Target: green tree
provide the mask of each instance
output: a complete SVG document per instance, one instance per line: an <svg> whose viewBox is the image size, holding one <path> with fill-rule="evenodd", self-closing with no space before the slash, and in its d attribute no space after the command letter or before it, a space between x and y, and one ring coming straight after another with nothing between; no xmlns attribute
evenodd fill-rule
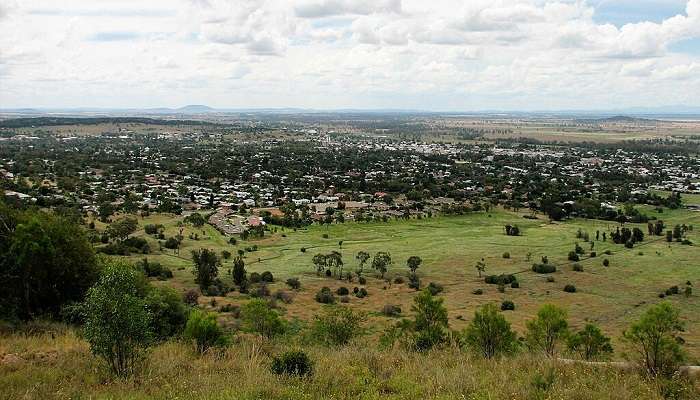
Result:
<svg viewBox="0 0 700 400"><path fill-rule="evenodd" d="M146 307L152 316L151 325L151 329L155 339L164 340L179 334L183 331L188 318L188 310L182 300L182 296L178 292L171 288L167 287L151 287L144 300Z"/></svg>
<svg viewBox="0 0 700 400"><path fill-rule="evenodd" d="M122 241L126 239L137 230L138 226L138 222L136 218L130 217L126 217L111 223L106 230L107 235L113 239L116 240Z"/></svg>
<svg viewBox="0 0 700 400"><path fill-rule="evenodd" d="M206 222L205 218L199 213L196 212L186 217L182 220L186 223L192 224L193 226L198 228L203 226Z"/></svg>
<svg viewBox="0 0 700 400"><path fill-rule="evenodd" d="M244 260L240 255L234 259L233 264L233 268L231 272L233 281L236 285L240 286L247 280Z"/></svg>
<svg viewBox="0 0 700 400"><path fill-rule="evenodd" d="M208 313L197 309L195 309L190 312L184 332L183 337L194 344L196 349L199 353L203 353L213 347L221 347L226 346L230 340L216 320L216 316L212 313Z"/></svg>
<svg viewBox="0 0 700 400"><path fill-rule="evenodd" d="M377 252L374 257L372 261L372 268L379 272L383 279L385 274L390 267L392 263L392 259L390 253L386 252Z"/></svg>
<svg viewBox="0 0 700 400"><path fill-rule="evenodd" d="M567 343L568 348L573 352L577 353L585 360L592 360L597 359L612 353L613 349L610 342L610 338L606 337L602 332L599 327L593 324L586 324L583 330L569 336Z"/></svg>
<svg viewBox="0 0 700 400"><path fill-rule="evenodd" d="M345 345L354 337L362 333L362 324L367 320L364 314L354 312L349 307L341 306L325 306L323 314L316 316L313 324L312 331L314 338L328 345Z"/></svg>
<svg viewBox="0 0 700 400"><path fill-rule="evenodd" d="M327 267L328 263L326 255L320 254L320 253L313 256L312 261L315 266L317 276L318 275L320 275Z"/></svg>
<svg viewBox="0 0 700 400"><path fill-rule="evenodd" d="M218 255L214 251L204 248L202 249L192 251L192 255L194 266L195 281L203 292L212 284L218 275L218 269L221 265Z"/></svg>
<svg viewBox="0 0 700 400"><path fill-rule="evenodd" d="M421 258L417 256L412 256L407 259L407 265L412 275L416 275L416 270L418 269L422 262Z"/></svg>
<svg viewBox="0 0 700 400"><path fill-rule="evenodd" d="M79 226L67 219L43 212L11 209L0 202L0 285L0 316L28 320L40 315L56 318L65 304L83 301L88 290L99 278L99 268L92 246Z"/></svg>
<svg viewBox="0 0 700 400"><path fill-rule="evenodd" d="M99 218L101 222L107 222L108 218L113 214L115 210L113 205L109 202L102 202L98 207L98 212Z"/></svg>
<svg viewBox="0 0 700 400"><path fill-rule="evenodd" d="M84 336L90 345L91 351L106 362L111 372L116 375L122 377L133 373L143 359L146 351L152 340L151 324L152 316L147 310L146 303L142 297L145 284L143 275L128 265L114 262L108 265L98 282L89 292L85 304L85 317Z"/></svg>
<svg viewBox="0 0 700 400"><path fill-rule="evenodd" d="M652 376L669 375L676 371L677 367L685 358L685 354L681 346L681 340L679 334L685 326L680 319L680 311L668 303L664 302L651 307L623 334L624 339L628 342L635 353L644 369Z"/></svg>
<svg viewBox="0 0 700 400"><path fill-rule="evenodd" d="M428 350L435 346L445 342L447 336L448 322L447 310L443 304L443 299L438 297L433 296L429 290L424 290L415 298L414 303L411 309L415 313L414 330L414 345L417 350Z"/></svg>
<svg viewBox="0 0 700 400"><path fill-rule="evenodd" d="M476 268L478 272L479 278L481 278L483 271L484 273L486 269L486 265L484 259L482 258L481 260L476 263L475 268Z"/></svg>
<svg viewBox="0 0 700 400"><path fill-rule="evenodd" d="M241 315L244 327L250 331L258 333L269 338L284 333L285 329L284 322L275 311L268 306L267 302L261 299L253 299L241 308Z"/></svg>
<svg viewBox="0 0 700 400"><path fill-rule="evenodd" d="M564 339L568 336L568 324L566 320L567 316L566 311L554 305L549 304L545 304L539 310L535 319L531 320L526 323L527 331L525 339L531 349L543 351L549 356L555 356L558 342Z"/></svg>
<svg viewBox="0 0 700 400"><path fill-rule="evenodd" d="M358 276L361 276L363 272L364 268L364 266L366 263L370 258L371 257L369 253L365 251L359 251L356 255L355 257L358 261L358 268L356 272L357 272Z"/></svg>
<svg viewBox="0 0 700 400"><path fill-rule="evenodd" d="M475 312L474 318L464 332L463 336L467 345L480 353L486 358L492 358L500 354L508 354L513 352L517 346L517 334L512 330L510 325L494 304L488 303Z"/></svg>

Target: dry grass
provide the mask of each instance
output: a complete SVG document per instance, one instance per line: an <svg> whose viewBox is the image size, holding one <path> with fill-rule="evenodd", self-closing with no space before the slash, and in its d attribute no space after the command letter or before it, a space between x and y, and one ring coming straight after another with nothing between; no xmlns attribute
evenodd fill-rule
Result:
<svg viewBox="0 0 700 400"><path fill-rule="evenodd" d="M111 379L89 352L88 346L70 330L53 337L49 334L27 337L16 335L4 336L0 342L0 399L61 399L65 398L154 399L396 399L596 399L660 399L658 383L644 380L639 374L579 365L568 365L525 354L508 359L489 361L474 357L453 348L422 354L404 352L400 350L381 351L359 342L339 350L313 346L302 346L315 362L315 374L309 378L282 378L269 373L270 356L296 345L289 343L293 337L272 343L249 337L241 338L227 350L198 356L185 343L169 342L154 348L149 357L149 362L138 376L124 381ZM676 381L675 385L687 399L698 398L700 387ZM551 386L539 389L535 381L549 382Z"/></svg>

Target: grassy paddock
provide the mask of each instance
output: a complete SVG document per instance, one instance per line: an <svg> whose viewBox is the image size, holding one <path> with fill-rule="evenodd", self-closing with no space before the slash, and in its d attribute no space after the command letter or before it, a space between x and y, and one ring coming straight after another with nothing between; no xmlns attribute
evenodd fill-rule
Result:
<svg viewBox="0 0 700 400"><path fill-rule="evenodd" d="M289 347L283 343L264 342L252 337L243 337L225 351L198 356L189 345L171 341L152 350L146 365L138 376L124 381L111 379L104 371L100 363L90 355L87 344L70 331L53 336L49 334L29 337L17 335L3 337L0 343L0 399L81 399L98 398L121 399L364 399L452 399L456 398L473 399L661 399L658 383L644 380L639 374L605 368L566 364L525 354L507 359L488 361L470 355L453 348L422 354L393 350L381 351L357 342L340 350L313 346L302 347L315 362L314 375L308 378L283 378L269 373L270 357ZM700 388L690 383L677 382L672 385L687 398L698 398Z"/></svg>

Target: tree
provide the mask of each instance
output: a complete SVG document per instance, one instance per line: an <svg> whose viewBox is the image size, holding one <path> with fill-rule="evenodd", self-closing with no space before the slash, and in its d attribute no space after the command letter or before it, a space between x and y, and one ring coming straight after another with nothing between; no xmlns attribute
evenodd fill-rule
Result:
<svg viewBox="0 0 700 400"><path fill-rule="evenodd" d="M221 347L225 346L229 343L229 339L217 322L215 314L195 309L190 312L184 332L183 337L188 341L193 342L198 352L203 353L213 347Z"/></svg>
<svg viewBox="0 0 700 400"><path fill-rule="evenodd" d="M447 310L443 304L443 299L433 296L431 292L426 289L417 296L411 309L415 314L415 324L414 322L415 336L414 341L416 349L421 350L427 350L439 344L443 343L446 339L448 324Z"/></svg>
<svg viewBox="0 0 700 400"><path fill-rule="evenodd" d="M476 263L475 268L477 269L479 276L480 279L481 277L483 272L485 272L486 268L486 264L484 259L482 258L481 260Z"/></svg>
<svg viewBox="0 0 700 400"><path fill-rule="evenodd" d="M267 302L261 299L255 299L244 305L241 311L242 320L245 327L249 330L260 334L269 338L284 333L285 329L284 322L275 311L268 306Z"/></svg>
<svg viewBox="0 0 700 400"><path fill-rule="evenodd" d="M203 226L206 222L206 221L203 216L199 213L196 212L186 217L182 220L186 223L192 224L194 227L198 228Z"/></svg>
<svg viewBox="0 0 700 400"><path fill-rule="evenodd" d="M239 256L234 259L233 264L233 268L231 272L233 281L236 285L241 286L247 280L244 259Z"/></svg>
<svg viewBox="0 0 700 400"><path fill-rule="evenodd" d="M102 202L98 207L98 212L99 218L101 222L107 222L108 218L114 213L114 206L109 202Z"/></svg>
<svg viewBox="0 0 700 400"><path fill-rule="evenodd" d="M203 292L213 283L218 274L218 269L221 265L218 255L213 251L205 248L192 251L192 256L194 264L195 283L197 283Z"/></svg>
<svg viewBox="0 0 700 400"><path fill-rule="evenodd" d="M566 338L568 334L568 324L566 320L567 315L566 311L554 305L546 304L539 309L536 319L526 322L527 330L525 339L531 349L544 351L549 356L554 356L556 353L556 348L559 341Z"/></svg>
<svg viewBox="0 0 700 400"><path fill-rule="evenodd" d="M465 330L463 335L466 343L473 349L479 352L486 358L492 358L500 354L506 354L511 353L517 348L517 335L512 330L510 325L494 304L488 303L475 312L474 318L470 324Z"/></svg>
<svg viewBox="0 0 700 400"><path fill-rule="evenodd" d="M137 230L138 226L138 222L136 218L130 217L126 217L111 223L107 228L106 232L111 239L122 241L126 239Z"/></svg>
<svg viewBox="0 0 700 400"><path fill-rule="evenodd" d="M40 315L57 318L62 307L66 304L83 301L88 290L99 278L99 267L92 246L81 228L75 223L65 218L42 212L11 209L0 202L0 283L0 317L17 318L28 320Z"/></svg>
<svg viewBox="0 0 700 400"><path fill-rule="evenodd" d="M326 255L326 260L327 266L333 268L336 275L342 276L343 262L342 258L342 254L336 251L332 251L330 254Z"/></svg>
<svg viewBox="0 0 700 400"><path fill-rule="evenodd" d="M312 261L315 266L317 275L319 275L326 269L327 265L327 257L324 255L319 253L313 256Z"/></svg>
<svg viewBox="0 0 700 400"><path fill-rule="evenodd" d="M685 326L680 319L680 311L668 303L664 302L651 307L623 334L624 339L628 342L637 356L643 368L652 376L669 375L675 372L680 362L686 358L680 343L682 340L679 335Z"/></svg>
<svg viewBox="0 0 700 400"><path fill-rule="evenodd" d="M347 344L352 338L360 334L362 330L362 324L367 320L364 314L354 312L349 307L341 306L325 306L323 314L315 317L312 329L312 333L316 339L328 345L334 345L338 346Z"/></svg>
<svg viewBox="0 0 700 400"><path fill-rule="evenodd" d="M356 272L357 272L358 276L362 275L365 263L370 259L370 254L367 252L363 251L359 251L356 255L355 257L358 261L358 268Z"/></svg>
<svg viewBox="0 0 700 400"><path fill-rule="evenodd" d="M415 275L417 270L422 262L421 258L417 256L410 256L407 261L407 265L413 275Z"/></svg>
<svg viewBox="0 0 700 400"><path fill-rule="evenodd" d="M583 330L569 336L567 343L569 350L577 353L585 360L593 360L612 353L613 351L612 347L610 343L610 339L603 334L599 327L593 324L586 324Z"/></svg>
<svg viewBox="0 0 700 400"><path fill-rule="evenodd" d="M386 272L387 272L392 263L391 255L387 252L377 252L374 257L372 261L372 268L379 272L383 279Z"/></svg>
<svg viewBox="0 0 700 400"><path fill-rule="evenodd" d="M85 319L84 336L90 345L92 353L104 360L113 374L122 377L133 373L143 359L145 352L151 343L152 335L150 323L152 318L141 295L145 284L143 276L131 266L118 263L111 263L106 269L96 285L90 289L85 304Z"/></svg>

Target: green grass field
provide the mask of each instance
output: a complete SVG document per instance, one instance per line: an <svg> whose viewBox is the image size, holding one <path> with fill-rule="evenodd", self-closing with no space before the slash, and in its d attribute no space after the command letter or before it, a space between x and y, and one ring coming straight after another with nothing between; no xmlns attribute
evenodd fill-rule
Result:
<svg viewBox="0 0 700 400"><path fill-rule="evenodd" d="M394 262L384 281L371 268L365 267L369 296L363 299L352 297L348 305L371 314L370 326L375 335L393 321L377 313L386 304L396 304L408 311L416 292L403 284L392 284L394 276L407 276L406 259L414 254L424 260L418 272L424 286L433 281L442 284L452 328L461 329L468 323L477 307L487 302L515 301L516 310L505 314L517 330L523 334L525 324L543 303L554 303L566 307L574 329L588 322L596 322L612 337L618 359L622 353L621 333L649 305L662 301L657 295L675 284L683 289L687 280L697 287L700 283L700 252L697 247L666 242L664 237L645 237L645 241L631 250L611 242L595 241L594 250L599 256L580 260L585 272L574 272L567 256L578 241L588 254L591 245L576 239L577 229L584 229L594 240L596 230L611 231L618 225L613 222L590 220L574 220L561 223L550 223L542 216L537 220L524 219L521 214L500 210L489 213L475 213L463 216L379 223L352 223L310 227L296 231L280 228L263 239L241 242L236 246L228 245L228 239L208 225L200 229L185 226L183 234L186 238L178 256L171 250L158 251L157 241L149 238L154 254L148 255L149 260L161 262L174 270L175 278L162 283L181 289L195 288L190 259L191 250L204 247L220 251L226 249L235 254L237 250L257 244L259 251L246 253L245 259L248 272L272 271L276 278L271 290L285 289L284 280L289 277L300 277L303 289L296 293L294 303L283 306L286 319L310 320L322 306L314 301L314 295L322 286L351 288L360 284L316 276L312 258L315 253L342 252L346 271L354 271L358 265L354 255L361 250L369 252L386 251L391 253ZM682 315L687 323L686 347L694 363L700 358L700 299L697 288L693 296L676 295L665 298L683 310ZM486 274L516 273L521 285L517 290L506 286L505 293L499 293L495 285L487 285L478 276L475 265L482 257L487 265ZM647 207L646 213L653 213L670 225L682 223L700 225L700 213L683 210L666 210L661 215ZM531 264L546 255L558 268L553 282L530 270ZM163 223L166 227L166 237L178 234L180 217L152 215L139 223ZM216 299L216 307L210 307L210 298L202 297L199 303L214 310L223 303L242 304L248 297L235 292ZM521 228L522 237L505 236L503 226L516 224ZM567 284L576 285L577 293L565 293L562 288ZM202 237L199 241L187 239L190 232L197 232ZM697 244L699 235L694 231L687 236ZM226 271L231 263L229 259L220 274L227 280ZM602 264L604 257L611 261L607 269ZM483 289L483 295L471 294L477 288ZM603 255L604 250L610 250L613 255ZM510 254L509 260L502 256L506 251ZM130 256L134 261L144 256ZM638 226L646 233L646 225Z"/></svg>

